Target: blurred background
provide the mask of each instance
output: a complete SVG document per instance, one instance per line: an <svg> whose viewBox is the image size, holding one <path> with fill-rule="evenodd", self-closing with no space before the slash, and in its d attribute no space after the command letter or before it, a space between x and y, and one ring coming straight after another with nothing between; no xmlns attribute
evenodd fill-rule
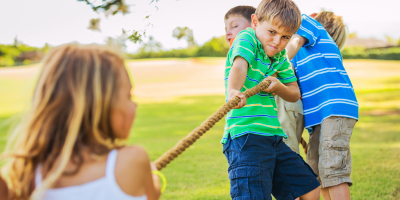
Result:
<svg viewBox="0 0 400 200"><path fill-rule="evenodd" d="M249 5L257 7L259 0L205 0L201 1L189 0L18 0L9 1L0 0L0 152L4 149L10 131L14 128L23 114L29 107L29 103L43 56L54 46L72 42L104 44L123 51L126 56L126 64L130 71L134 87L134 99L139 105L129 144L145 146L153 161L169 149L212 114L225 102L223 77L225 65L225 57L229 48L224 36L224 15L229 9L238 5ZM400 0L294 0L304 15L322 11L332 11L342 16L349 31L349 39L342 53L346 70L353 84L360 107L360 118L355 127L351 141L351 148L353 160L352 178L354 184L351 188L352 199L400 199L400 21ZM163 171L168 178L168 187L161 199L230 199L226 160L222 153L222 147L219 143L225 122L221 121ZM305 130L303 136L308 142L308 134Z"/></svg>
<svg viewBox="0 0 400 200"><path fill-rule="evenodd" d="M228 1L218 0L209 1L181 0L127 0L123 1L113 0L67 0L17 0L11 1L1 0L2 4L0 8L0 48L1 54L0 66L20 65L38 61L50 47L70 42L91 43L97 43L113 45L120 45L130 58L165 57L226 56L227 46L222 37L225 33L223 19L226 12L231 8L238 5L249 5L257 7L259 0L232 0ZM351 38L348 44L348 48L343 53L345 58L380 58L377 54L386 56L390 59L399 58L386 55L399 52L398 48L392 48L400 45L400 12L398 12L400 1L396 0L382 0L378 2L370 0L295 0L302 13L309 14L323 10L332 11L342 16L348 28ZM141 35L145 34L140 43L135 43L126 38L136 31ZM101 8L93 12L92 7L105 5L106 2L111 2L113 6L107 7L107 11ZM88 29L90 19L97 20L97 31ZM117 7L121 1L125 7Z"/></svg>

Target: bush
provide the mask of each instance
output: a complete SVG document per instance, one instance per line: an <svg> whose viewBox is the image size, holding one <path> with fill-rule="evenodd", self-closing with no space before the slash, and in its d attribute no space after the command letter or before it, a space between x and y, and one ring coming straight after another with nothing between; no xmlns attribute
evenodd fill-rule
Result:
<svg viewBox="0 0 400 200"><path fill-rule="evenodd" d="M43 52L47 51L50 47L46 44L44 48L39 48L28 46L24 44L12 45L1 45L0 43L0 67L18 65L30 63L37 62L41 60L44 54Z"/></svg>
<svg viewBox="0 0 400 200"><path fill-rule="evenodd" d="M229 46L225 40L225 36L220 36L222 37L213 37L210 41L206 42L203 46L199 48L197 52L197 56L206 57L222 57L226 56L229 50Z"/></svg>
<svg viewBox="0 0 400 200"><path fill-rule="evenodd" d="M27 65L32 63L32 61L28 59L25 59L22 63L23 65Z"/></svg>
<svg viewBox="0 0 400 200"><path fill-rule="evenodd" d="M167 58L172 57L179 58L196 57L197 47L191 47L193 48L181 49L174 49L166 51L161 51L153 52L155 51L143 52L139 52L135 54L127 54L127 57L131 59L144 58Z"/></svg>
<svg viewBox="0 0 400 200"><path fill-rule="evenodd" d="M347 47L342 50L342 57L345 59L370 59L391 60L400 60L400 47L383 48L375 49L366 49L362 47Z"/></svg>
<svg viewBox="0 0 400 200"><path fill-rule="evenodd" d="M210 40L200 47L195 46L183 49L175 49L164 51L146 51L142 50L135 54L127 54L127 57L131 59L138 58L168 58L173 57L177 58L198 57L222 57L226 56L229 50L229 46L225 40L225 35L220 37L215 37ZM145 48L140 48L143 49Z"/></svg>
<svg viewBox="0 0 400 200"><path fill-rule="evenodd" d="M7 56L0 56L0 67L9 66L13 66L15 63L13 59L11 57Z"/></svg>

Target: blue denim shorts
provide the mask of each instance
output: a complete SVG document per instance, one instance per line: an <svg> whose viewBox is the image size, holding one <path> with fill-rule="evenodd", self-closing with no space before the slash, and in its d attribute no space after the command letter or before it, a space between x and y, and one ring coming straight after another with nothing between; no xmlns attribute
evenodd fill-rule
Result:
<svg viewBox="0 0 400 200"><path fill-rule="evenodd" d="M278 200L292 200L305 194L317 188L320 184L317 179L317 176L301 156L291 150L282 140L282 136L263 136L252 134L249 134L233 139L229 136L228 140L223 146L223 152L228 160L229 166L228 170L231 187L230 193L233 200L259 200L261 199L272 200L271 194Z"/></svg>

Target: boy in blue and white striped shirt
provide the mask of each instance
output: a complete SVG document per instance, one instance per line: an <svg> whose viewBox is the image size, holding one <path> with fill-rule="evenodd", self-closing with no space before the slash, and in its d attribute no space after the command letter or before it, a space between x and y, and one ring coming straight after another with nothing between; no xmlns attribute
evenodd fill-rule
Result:
<svg viewBox="0 0 400 200"><path fill-rule="evenodd" d="M322 12L309 16L303 14L300 28L287 46L288 55L295 69L302 95L305 121L305 126L310 132L310 138L307 157L307 162L319 176L318 179L321 183L321 193L324 200L329 199L350 199L350 192L349 188L352 184L350 177L351 169L351 156L349 146L349 141L355 124L358 119L358 105L352 84L343 66L343 61L340 50L344 45L347 36L346 32L346 28L340 16L336 16L333 12Z"/></svg>

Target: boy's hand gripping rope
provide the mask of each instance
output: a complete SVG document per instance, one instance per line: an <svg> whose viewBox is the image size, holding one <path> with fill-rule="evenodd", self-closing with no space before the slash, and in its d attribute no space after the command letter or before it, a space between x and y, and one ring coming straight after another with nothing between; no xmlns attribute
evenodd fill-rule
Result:
<svg viewBox="0 0 400 200"><path fill-rule="evenodd" d="M212 127L221 119L240 102L240 98L237 97L232 99L227 102L220 108L210 117L203 122L200 126L195 129L187 136L180 141L179 141L177 145L165 153L154 162L158 170L162 169L174 159L177 157L190 146L198 139L208 130ZM245 91L243 94L248 98L262 91L267 88L270 84L269 80L264 79L264 80L254 87ZM276 73L272 76L276 77Z"/></svg>

